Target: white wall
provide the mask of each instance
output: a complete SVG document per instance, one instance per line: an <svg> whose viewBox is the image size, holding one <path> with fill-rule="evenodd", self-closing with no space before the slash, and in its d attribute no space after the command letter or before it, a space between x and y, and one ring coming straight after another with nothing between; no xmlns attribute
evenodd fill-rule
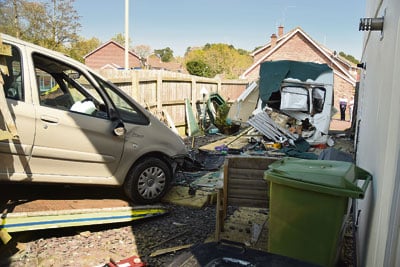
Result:
<svg viewBox="0 0 400 267"><path fill-rule="evenodd" d="M381 17L386 10L384 22L383 39L381 33L376 31L365 33L362 62L366 63L366 68L361 75L359 98L358 120L360 120L357 143L357 165L373 173L373 182L365 200L359 202L359 207L362 211L359 220L359 245L361 260L361 266L393 266L400 261L400 256L396 252L399 241L399 217L400 205L398 201L400 187L399 176L400 119L400 0L367 0L367 8L365 17Z"/></svg>

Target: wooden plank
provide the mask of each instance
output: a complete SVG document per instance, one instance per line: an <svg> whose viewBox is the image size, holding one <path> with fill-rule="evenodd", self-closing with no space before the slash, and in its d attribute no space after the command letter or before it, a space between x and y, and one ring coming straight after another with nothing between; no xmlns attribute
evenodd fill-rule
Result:
<svg viewBox="0 0 400 267"><path fill-rule="evenodd" d="M94 209L68 210L50 211L13 213L3 214L0 225L0 229L4 229L8 232L17 232L33 230L67 227L78 226L92 225L110 223L125 222L157 216L167 213L168 211L161 207L154 207L149 206L145 207L138 207L134 208L130 207L106 208Z"/></svg>
<svg viewBox="0 0 400 267"><path fill-rule="evenodd" d="M229 171L229 176L231 177L245 179L263 179L264 175L264 172L268 169L245 169L231 168Z"/></svg>
<svg viewBox="0 0 400 267"><path fill-rule="evenodd" d="M222 188L218 188L217 191L217 196L216 215L216 222L215 237L215 241L219 241L220 239L220 234L222 230L223 232L223 220L226 218L223 218L224 209L223 208L222 202L223 192Z"/></svg>
<svg viewBox="0 0 400 267"><path fill-rule="evenodd" d="M268 183L267 183L263 181L253 181L250 183L245 180L238 180L234 183L229 183L228 188L228 192L229 190L240 189L245 189L267 191L269 187Z"/></svg>
<svg viewBox="0 0 400 267"><path fill-rule="evenodd" d="M223 145L227 146L232 149L240 149L244 147L244 146L248 144L248 141L246 136L240 136L238 139L237 136L229 136L227 137L213 142L200 147L199 150L208 151L215 151L215 147ZM226 157L229 158L230 156Z"/></svg>
<svg viewBox="0 0 400 267"><path fill-rule="evenodd" d="M228 174L229 170L229 159L225 159L224 168L224 175L223 192L223 216L224 220L226 218L228 202L228 184L229 178Z"/></svg>
<svg viewBox="0 0 400 267"><path fill-rule="evenodd" d="M268 189L268 183L267 181L259 180L253 180L241 179L235 180L231 179L228 185L228 190L238 188L259 188L259 190L264 190L264 191Z"/></svg>
<svg viewBox="0 0 400 267"><path fill-rule="evenodd" d="M168 123L168 126L177 134L179 134L177 128L176 128L174 123L169 113L164 109L162 109L162 111L164 115L165 116Z"/></svg>
<svg viewBox="0 0 400 267"><path fill-rule="evenodd" d="M280 158L266 157L242 157L238 156L236 157L228 157L230 161L230 168L255 169L267 170L269 165L279 159Z"/></svg>
<svg viewBox="0 0 400 267"><path fill-rule="evenodd" d="M234 189L230 189L229 191L228 202L230 197L248 199L260 199L264 200L268 198L268 193L265 191L261 190L245 189L241 189L238 188Z"/></svg>
<svg viewBox="0 0 400 267"><path fill-rule="evenodd" d="M235 198L229 198L229 201L230 205L234 206L249 207L264 208L268 208L268 201L258 200L251 199Z"/></svg>
<svg viewBox="0 0 400 267"><path fill-rule="evenodd" d="M228 187L228 194L229 196L234 194L238 195L242 195L243 198L251 198L255 197L252 195L267 195L268 191L268 187L266 186L262 187L264 188L256 187Z"/></svg>
<svg viewBox="0 0 400 267"><path fill-rule="evenodd" d="M188 245L183 245L169 248L163 249L158 250L150 254L150 257L154 257L168 253L172 252L176 253L174 252L184 249L189 248L194 244L186 244Z"/></svg>

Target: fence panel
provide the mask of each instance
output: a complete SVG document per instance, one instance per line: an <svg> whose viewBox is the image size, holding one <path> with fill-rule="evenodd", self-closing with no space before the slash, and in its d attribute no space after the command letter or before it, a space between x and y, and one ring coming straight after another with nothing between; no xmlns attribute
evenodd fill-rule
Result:
<svg viewBox="0 0 400 267"><path fill-rule="evenodd" d="M224 80L199 77L191 75L173 72L156 70L100 70L101 75L115 84L135 99L135 100L155 114L161 114L162 111L166 111L171 117L179 131L183 136L186 125L185 118L185 109L184 98L190 99L194 113L198 113L196 106L202 105L203 99L202 90L206 89L208 93L217 93L229 103L234 102L239 95L244 91L250 81L246 80Z"/></svg>

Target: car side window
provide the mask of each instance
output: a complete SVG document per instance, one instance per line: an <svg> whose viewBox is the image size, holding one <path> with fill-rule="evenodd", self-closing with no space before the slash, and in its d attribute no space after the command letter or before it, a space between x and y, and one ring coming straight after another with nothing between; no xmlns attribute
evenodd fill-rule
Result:
<svg viewBox="0 0 400 267"><path fill-rule="evenodd" d="M34 54L33 58L40 102L41 105L45 106L88 115L103 118L108 118L107 108L105 102L85 75L77 69L58 61L38 54Z"/></svg>
<svg viewBox="0 0 400 267"><path fill-rule="evenodd" d="M0 62L1 74L4 81L3 87L6 98L15 100L24 101L23 75L22 69L22 65L21 54L18 48L11 45L11 55L0 55Z"/></svg>
<svg viewBox="0 0 400 267"><path fill-rule="evenodd" d="M95 75L93 73L93 76L104 90L109 98L115 106L120 117L124 122L142 125L148 125L149 121L147 117L136 107L121 94L112 84L104 81Z"/></svg>

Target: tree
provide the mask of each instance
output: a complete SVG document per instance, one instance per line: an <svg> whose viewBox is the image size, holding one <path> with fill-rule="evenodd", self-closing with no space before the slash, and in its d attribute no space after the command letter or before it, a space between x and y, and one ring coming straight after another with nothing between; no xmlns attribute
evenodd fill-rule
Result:
<svg viewBox="0 0 400 267"><path fill-rule="evenodd" d="M40 45L52 49L64 52L69 45L78 40L78 31L81 25L79 23L79 17L76 10L73 7L74 0L53 0L43 1L11 0L3 0L0 4L0 30L11 35Z"/></svg>
<svg viewBox="0 0 400 267"><path fill-rule="evenodd" d="M138 45L134 47L133 50L136 54L142 58L146 58L151 54L151 50L152 51L150 46L146 45Z"/></svg>
<svg viewBox="0 0 400 267"><path fill-rule="evenodd" d="M20 21L21 15L21 11L26 1L20 0L6 0L0 2L0 31L7 34L20 38L21 32L21 25Z"/></svg>
<svg viewBox="0 0 400 267"><path fill-rule="evenodd" d="M125 35L121 33L116 34L113 38L112 36L112 40L116 42L122 46L125 47ZM129 49L131 46L132 42L131 38L129 38L128 45Z"/></svg>
<svg viewBox="0 0 400 267"><path fill-rule="evenodd" d="M215 76L217 74L213 72L212 72L211 68L204 62L200 60L199 61L193 60L194 61L190 61L186 62L186 68L188 72L192 75L200 76L202 77L206 77L210 78Z"/></svg>
<svg viewBox="0 0 400 267"><path fill-rule="evenodd" d="M21 37L23 39L40 45L47 46L46 43L50 37L49 25L50 23L47 12L46 5L42 3L32 2L25 2L21 7L21 15L19 23L21 27Z"/></svg>
<svg viewBox="0 0 400 267"><path fill-rule="evenodd" d="M349 61L355 64L359 64L361 62L354 57L354 56L346 54L343 52L339 52L339 55Z"/></svg>
<svg viewBox="0 0 400 267"><path fill-rule="evenodd" d="M101 45L101 41L97 38L85 39L83 37L79 37L78 41L71 44L71 46L68 50L67 53L73 58L83 63L84 61L84 56L92 51Z"/></svg>
<svg viewBox="0 0 400 267"><path fill-rule="evenodd" d="M173 54L173 50L171 48L167 47L163 49L154 50L154 53L158 56L159 56L162 62L169 62L173 60L174 58Z"/></svg>
<svg viewBox="0 0 400 267"><path fill-rule="evenodd" d="M252 52L256 51L264 46L259 46L255 47L252 51Z"/></svg>
<svg viewBox="0 0 400 267"><path fill-rule="evenodd" d="M147 64L148 55L149 57L151 54L151 47L147 45L138 45L134 47L133 50L140 58L142 66L142 67L146 68Z"/></svg>
<svg viewBox="0 0 400 267"><path fill-rule="evenodd" d="M77 33L81 26L79 22L78 22L80 17L77 12L73 7L74 0L51 0L51 4L48 10L48 19L50 23L50 28L51 30L49 38L49 44L50 48L55 49L60 48L61 46L75 42L78 40L78 35Z"/></svg>
<svg viewBox="0 0 400 267"><path fill-rule="evenodd" d="M225 76L223 77L233 79L239 77L240 74L252 64L252 59L249 55L248 52L242 49L236 49L231 45L218 43L220 44L207 44L201 49L188 50L185 57L187 69L191 73L194 69L198 76L201 72L206 77L211 77L205 75L214 75L219 74ZM197 70L202 67L209 69L204 69L203 71ZM192 62L197 62L197 64L191 63ZM199 62L205 63L203 65Z"/></svg>

